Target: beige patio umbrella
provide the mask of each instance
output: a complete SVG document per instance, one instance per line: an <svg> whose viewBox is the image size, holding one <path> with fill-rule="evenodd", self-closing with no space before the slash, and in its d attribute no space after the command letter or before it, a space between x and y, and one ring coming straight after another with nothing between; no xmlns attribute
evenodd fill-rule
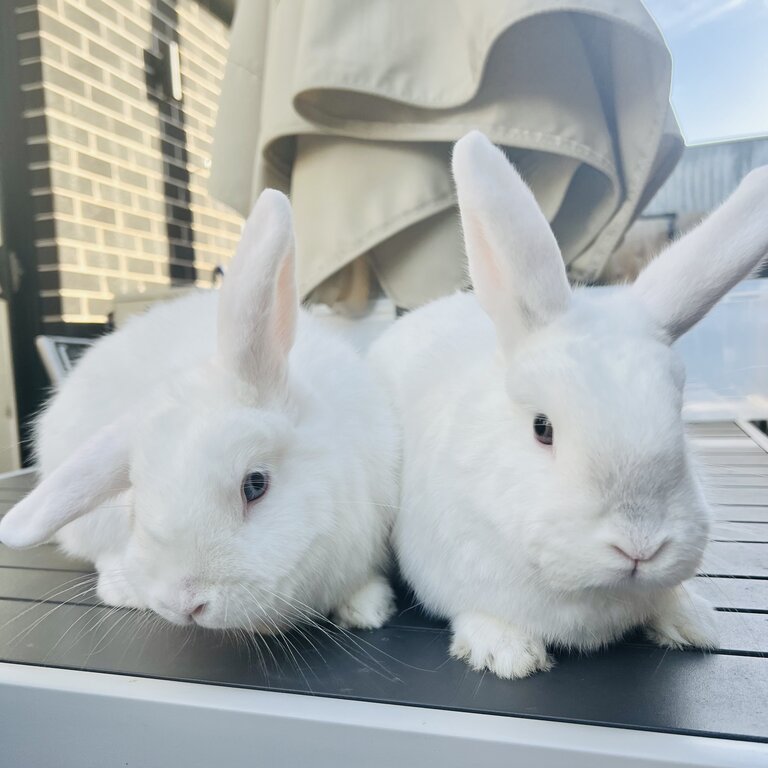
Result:
<svg viewBox="0 0 768 768"><path fill-rule="evenodd" d="M303 295L355 311L365 306L373 286L379 284L398 306L411 308L465 285L464 259L449 168L451 144L475 127L506 148L535 193L561 245L570 277L578 281L598 279L625 230L674 167L683 145L669 102L671 61L661 35L639 0L322 0L242 0L237 4L215 138L210 188L213 195L245 215L261 189L270 185L290 193L295 211L299 249L299 279Z"/></svg>

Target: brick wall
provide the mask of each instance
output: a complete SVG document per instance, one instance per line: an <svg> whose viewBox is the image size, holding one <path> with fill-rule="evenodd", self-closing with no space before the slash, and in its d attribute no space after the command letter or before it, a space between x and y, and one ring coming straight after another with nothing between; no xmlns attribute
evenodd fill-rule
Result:
<svg viewBox="0 0 768 768"><path fill-rule="evenodd" d="M26 126L35 210L35 232L43 328L49 332L71 332L105 323L115 294L136 293L174 283L209 284L214 266L226 262L233 251L240 229L240 217L210 199L206 192L210 147L219 87L227 54L227 25L200 0L38 0L17 6L17 36L20 48ZM171 39L179 42L183 96L181 104L151 96L146 81L146 52Z"/></svg>

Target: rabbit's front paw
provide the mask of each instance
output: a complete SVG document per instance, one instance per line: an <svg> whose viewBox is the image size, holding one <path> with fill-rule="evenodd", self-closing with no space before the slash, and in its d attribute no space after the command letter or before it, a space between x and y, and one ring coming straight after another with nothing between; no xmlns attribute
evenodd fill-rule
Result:
<svg viewBox="0 0 768 768"><path fill-rule="evenodd" d="M335 610L334 617L335 622L344 628L373 629L381 627L392 615L395 609L394 597L391 587L383 577L375 577Z"/></svg>
<svg viewBox="0 0 768 768"><path fill-rule="evenodd" d="M146 606L138 596L134 589L127 580L122 568L112 567L100 567L97 585L97 596L106 605L131 608L146 608Z"/></svg>
<svg viewBox="0 0 768 768"><path fill-rule="evenodd" d="M662 603L660 609L647 628L648 637L658 645L670 648L678 648L689 646L712 651L718 647L718 632L715 619L715 611L705 600L680 586L669 594Z"/></svg>
<svg viewBox="0 0 768 768"><path fill-rule="evenodd" d="M545 645L541 639L528 635L514 626L484 614L476 613L465 613L458 616L452 621L453 637L450 652L455 658L464 660L476 671L489 670L499 677L506 679L523 678L539 671L548 671L553 665L553 660L547 653Z"/></svg>

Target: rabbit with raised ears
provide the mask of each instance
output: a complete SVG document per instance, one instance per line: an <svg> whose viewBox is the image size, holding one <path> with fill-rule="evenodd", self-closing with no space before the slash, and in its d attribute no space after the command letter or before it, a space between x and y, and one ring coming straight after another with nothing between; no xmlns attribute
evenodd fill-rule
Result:
<svg viewBox="0 0 768 768"><path fill-rule="evenodd" d="M329 613L343 626L376 627L392 612L392 593L383 575L396 486L396 430L386 403L362 358L299 307L294 271L294 243L290 205L283 194L269 189L261 195L244 228L240 243L220 291L195 293L154 308L95 344L65 381L36 425L36 449L43 481L0 522L0 540L11 547L28 547L54 538L68 554L93 561L98 571L98 596L107 604L150 608L171 622L216 628L239 627L268 634Z"/></svg>
<svg viewBox="0 0 768 768"><path fill-rule="evenodd" d="M403 431L401 500L393 534L400 567L426 609L451 621L453 654L478 670L487 669L504 678L519 678L552 666L548 649L559 647L587 650L608 644L633 627L644 626L652 639L665 646L715 647L717 637L712 609L683 584L697 572L708 538L710 513L692 467L681 414L685 370L671 344L756 266L768 249L768 167L752 172L723 207L652 262L633 285L607 295L570 289L556 240L528 187L502 154L483 135L473 131L455 145L453 168L474 294L460 293L434 302L399 319L372 347L369 357L391 394Z"/></svg>

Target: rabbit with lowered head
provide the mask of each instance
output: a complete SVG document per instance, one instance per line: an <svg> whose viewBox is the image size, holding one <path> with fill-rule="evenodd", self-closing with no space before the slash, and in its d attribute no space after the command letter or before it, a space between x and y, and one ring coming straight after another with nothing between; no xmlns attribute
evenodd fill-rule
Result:
<svg viewBox="0 0 768 768"><path fill-rule="evenodd" d="M699 320L724 294L756 266L768 248L768 167L752 172L723 206L649 265L634 284L606 296L570 288L555 237L529 190L503 153L476 131L456 143L453 168L474 294L460 293L434 302L398 320L374 345L369 357L391 393L403 433L401 502L393 534L401 569L427 610L452 622L451 655L510 679L551 667L550 647L590 650L615 640L632 627L644 626L654 641L666 646L713 647L717 641L712 609L683 584L696 573L708 539L709 511L691 464L681 413L685 369L671 343Z"/></svg>
<svg viewBox="0 0 768 768"><path fill-rule="evenodd" d="M329 612L345 626L374 627L386 620L392 608L392 592L382 576L395 486L396 435L390 414L362 360L346 345L299 308L294 271L294 244L290 205L282 194L269 189L259 197L220 291L196 293L156 307L95 344L65 381L37 423L35 446L43 481L0 522L0 540L12 547L28 547L54 537L66 553L95 562L98 573L97 595L107 604L149 608L172 622L217 628L240 627L268 634Z"/></svg>

